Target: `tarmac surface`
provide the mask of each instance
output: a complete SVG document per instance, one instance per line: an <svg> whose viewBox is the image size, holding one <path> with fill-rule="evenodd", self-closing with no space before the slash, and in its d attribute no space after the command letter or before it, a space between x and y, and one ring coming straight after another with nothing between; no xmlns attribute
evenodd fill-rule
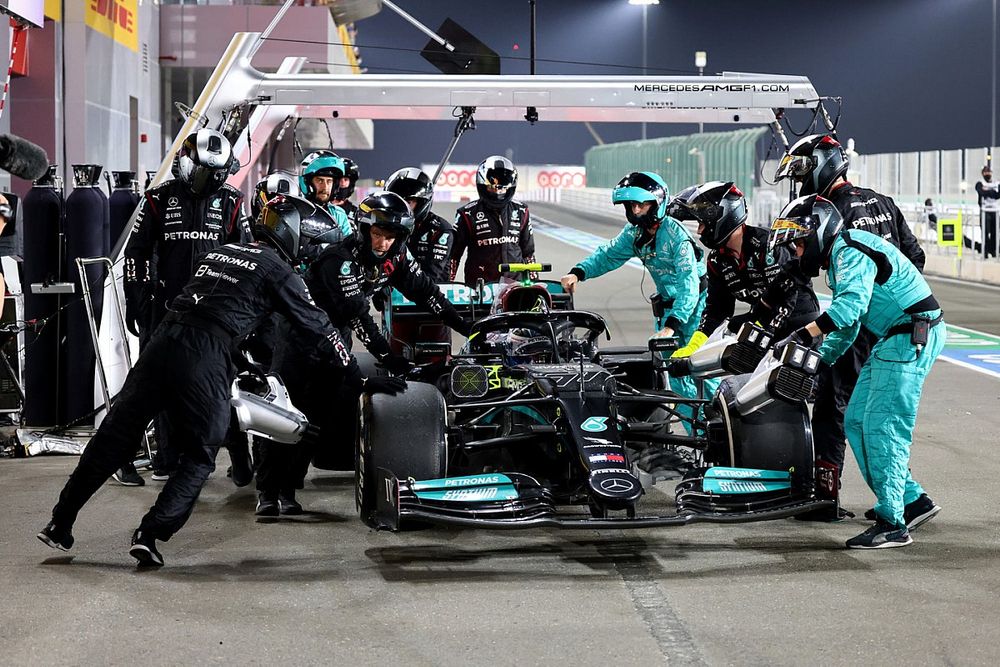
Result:
<svg viewBox="0 0 1000 667"><path fill-rule="evenodd" d="M50 550L35 539L76 458L0 459L0 588L5 628L0 634L0 664L319 664L498 665L652 663L695 665L907 664L997 664L1000 654L995 638L1000 609L1000 539L995 512L1000 503L1000 451L996 446L1000 379L944 361L937 363L926 385L913 445L913 474L944 509L936 519L917 530L911 547L870 552L846 550L843 542L869 525L860 518L832 525L787 520L731 526L701 525L638 531L538 530L512 532L436 529L397 534L370 531L355 517L352 476L313 470L299 498L310 512L299 518L255 520L253 488L235 489L223 473L228 463L224 451L187 527L162 547L166 568L138 571L127 551L130 534L159 489L157 481L138 489L106 484L85 508L74 529L76 544L68 555ZM652 326L643 295L654 291L641 270L625 267L581 286L576 306L606 315L614 333L613 345L643 344ZM1000 334L997 290L934 281L933 287L951 323ZM533 204L536 217L610 238L620 224ZM552 264L557 278L585 251L538 233L538 259ZM859 515L874 502L849 455L844 481L842 504ZM646 495L644 509L671 509L668 483Z"/></svg>

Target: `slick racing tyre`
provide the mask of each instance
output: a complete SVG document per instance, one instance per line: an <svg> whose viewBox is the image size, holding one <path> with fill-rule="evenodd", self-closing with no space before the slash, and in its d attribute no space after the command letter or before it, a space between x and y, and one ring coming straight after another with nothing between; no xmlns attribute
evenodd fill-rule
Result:
<svg viewBox="0 0 1000 667"><path fill-rule="evenodd" d="M446 431L446 405L443 397L436 387L425 383L411 382L404 393L393 396L378 394L371 396L362 395L356 452L356 503L361 519L374 528L375 492L376 470L380 468L387 470L400 479L412 478L419 480L437 479L446 476L447 455L445 435Z"/></svg>

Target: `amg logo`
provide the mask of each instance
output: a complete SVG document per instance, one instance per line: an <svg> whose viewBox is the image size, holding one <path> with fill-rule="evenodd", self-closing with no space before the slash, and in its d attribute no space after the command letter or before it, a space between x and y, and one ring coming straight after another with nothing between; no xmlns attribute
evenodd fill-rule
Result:
<svg viewBox="0 0 1000 667"><path fill-rule="evenodd" d="M663 92L667 93L678 92L789 92L789 86L785 84L699 84L694 83L690 84L634 84L634 92Z"/></svg>
<svg viewBox="0 0 1000 667"><path fill-rule="evenodd" d="M178 232L166 232L163 234L164 240L214 240L218 237L216 232L198 231L182 231Z"/></svg>

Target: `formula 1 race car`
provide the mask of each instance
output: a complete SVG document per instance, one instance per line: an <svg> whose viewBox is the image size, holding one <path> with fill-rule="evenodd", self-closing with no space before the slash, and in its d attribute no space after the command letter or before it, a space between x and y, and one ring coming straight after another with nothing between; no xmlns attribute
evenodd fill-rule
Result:
<svg viewBox="0 0 1000 667"><path fill-rule="evenodd" d="M417 356L429 351L436 359L418 367L404 394L363 397L356 455L356 500L362 520L377 528L398 529L425 523L501 528L551 526L628 528L679 525L703 521L742 522L782 518L837 505L836 471L815 465L806 402L819 360L815 351L796 346L786 346L779 358L768 352L770 337L762 329L746 324L738 336L716 336L696 355L671 369L700 377L737 372L714 397L688 400L666 390L667 352L676 347L674 339L652 339L649 348L599 348L600 339L610 337L605 319L591 312L558 309L549 285L527 280L489 288L494 301L490 314L475 321L469 341L459 354L449 356L440 343L416 344ZM675 492L676 514L647 516L641 513L645 474L640 462L656 460L655 452L674 453L681 448L690 454ZM466 289L455 307L482 310L482 290ZM540 265L501 266L501 271L539 271Z"/></svg>

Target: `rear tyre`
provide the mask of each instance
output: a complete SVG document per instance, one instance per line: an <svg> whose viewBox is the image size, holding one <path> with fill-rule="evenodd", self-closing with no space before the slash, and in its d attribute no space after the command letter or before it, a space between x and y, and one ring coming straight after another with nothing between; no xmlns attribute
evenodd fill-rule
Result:
<svg viewBox="0 0 1000 667"><path fill-rule="evenodd" d="M360 401L360 415L356 451L356 503L361 519L370 526L375 527L374 514L376 503L376 471L381 467L400 479L413 478L419 480L433 479L445 477L447 464L446 434L446 405L443 397L435 386L424 383L411 382L404 393L393 396L381 394L370 396L362 395Z"/></svg>

